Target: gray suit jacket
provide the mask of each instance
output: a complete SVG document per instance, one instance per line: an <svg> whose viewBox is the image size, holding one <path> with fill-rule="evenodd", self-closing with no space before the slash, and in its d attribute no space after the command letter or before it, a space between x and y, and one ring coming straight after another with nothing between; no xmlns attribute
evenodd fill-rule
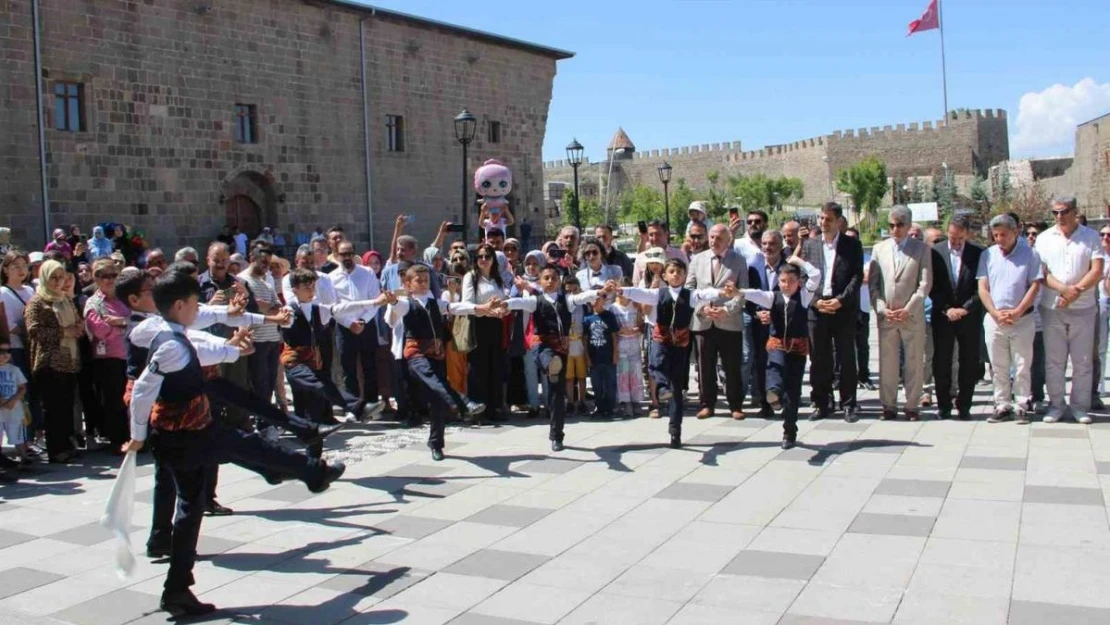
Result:
<svg viewBox="0 0 1110 625"><path fill-rule="evenodd" d="M731 248L724 253L716 275L711 274L714 254L712 250L707 250L693 256L688 267L686 287L690 289L719 288L731 281L737 288L748 288L748 271L747 264L742 254ZM704 331L714 327L729 331L743 331L743 298L728 299L721 297L711 303L716 306L724 306L729 313L726 317L716 322L700 314L695 314L691 324L691 331Z"/></svg>
<svg viewBox="0 0 1110 625"><path fill-rule="evenodd" d="M908 309L910 316L905 324L924 326L924 302L930 291L932 283L932 252L924 242L911 237L906 241L903 249L905 257L902 263L896 266L896 245L893 238L888 238L873 247L869 276L869 287L872 306L876 312L879 327L893 325L886 321L885 314L888 309Z"/></svg>

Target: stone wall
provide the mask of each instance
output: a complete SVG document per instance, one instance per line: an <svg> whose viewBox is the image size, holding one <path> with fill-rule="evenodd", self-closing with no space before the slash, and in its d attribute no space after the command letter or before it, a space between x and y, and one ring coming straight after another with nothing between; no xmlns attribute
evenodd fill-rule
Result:
<svg viewBox="0 0 1110 625"><path fill-rule="evenodd" d="M1075 161L1069 173L1074 179L1074 192L1080 205L1089 216L1110 216L1110 113L1078 126L1076 131L1075 150Z"/></svg>

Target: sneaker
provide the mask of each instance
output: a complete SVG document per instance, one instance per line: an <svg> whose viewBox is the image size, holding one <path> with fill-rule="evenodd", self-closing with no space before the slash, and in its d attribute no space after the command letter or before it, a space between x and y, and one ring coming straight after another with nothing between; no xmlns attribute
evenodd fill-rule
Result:
<svg viewBox="0 0 1110 625"><path fill-rule="evenodd" d="M1073 415L1077 423L1082 424L1088 425L1092 423L1092 418L1084 411L1078 410L1074 410Z"/></svg>
<svg viewBox="0 0 1110 625"><path fill-rule="evenodd" d="M1027 425L1030 423L1029 412L1019 407L1015 414L1015 423L1021 425Z"/></svg>
<svg viewBox="0 0 1110 625"><path fill-rule="evenodd" d="M766 401L775 412L781 411L782 409L781 399L777 390L778 389L767 389L765 397Z"/></svg>
<svg viewBox="0 0 1110 625"><path fill-rule="evenodd" d="M673 397L673 392L669 389L663 389L658 392L658 401L661 403L669 402Z"/></svg>
<svg viewBox="0 0 1110 625"><path fill-rule="evenodd" d="M1043 419L1043 423L1056 423L1063 419L1064 415L1064 409L1056 406L1051 406L1048 410Z"/></svg>
<svg viewBox="0 0 1110 625"><path fill-rule="evenodd" d="M485 411L486 407L485 403L476 402L472 400L468 400L466 403L466 417L472 417L480 414Z"/></svg>
<svg viewBox="0 0 1110 625"><path fill-rule="evenodd" d="M999 423L1008 420L1012 414L1011 407L1004 405L995 408L993 414L987 418L987 423Z"/></svg>

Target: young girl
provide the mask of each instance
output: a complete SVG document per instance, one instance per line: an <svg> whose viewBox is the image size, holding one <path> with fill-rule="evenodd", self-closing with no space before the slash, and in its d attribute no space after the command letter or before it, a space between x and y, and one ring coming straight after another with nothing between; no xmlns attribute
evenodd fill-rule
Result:
<svg viewBox="0 0 1110 625"><path fill-rule="evenodd" d="M616 374L617 378L617 387L618 415L625 417L637 417L639 403L643 401L643 387L641 345L643 335L642 326L642 316L639 305L633 303L622 293L610 307L620 326L617 338L617 347L618 357Z"/></svg>

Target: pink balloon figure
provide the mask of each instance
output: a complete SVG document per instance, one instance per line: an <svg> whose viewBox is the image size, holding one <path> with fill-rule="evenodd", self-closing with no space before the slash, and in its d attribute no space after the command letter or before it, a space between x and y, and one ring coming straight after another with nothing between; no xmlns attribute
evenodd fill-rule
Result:
<svg viewBox="0 0 1110 625"><path fill-rule="evenodd" d="M505 227L513 224L514 220L505 197L512 191L512 171L501 162L495 159L489 159L476 169L474 176L474 186L477 193L483 198L481 212L479 218L479 224L487 230L494 228L504 231Z"/></svg>

